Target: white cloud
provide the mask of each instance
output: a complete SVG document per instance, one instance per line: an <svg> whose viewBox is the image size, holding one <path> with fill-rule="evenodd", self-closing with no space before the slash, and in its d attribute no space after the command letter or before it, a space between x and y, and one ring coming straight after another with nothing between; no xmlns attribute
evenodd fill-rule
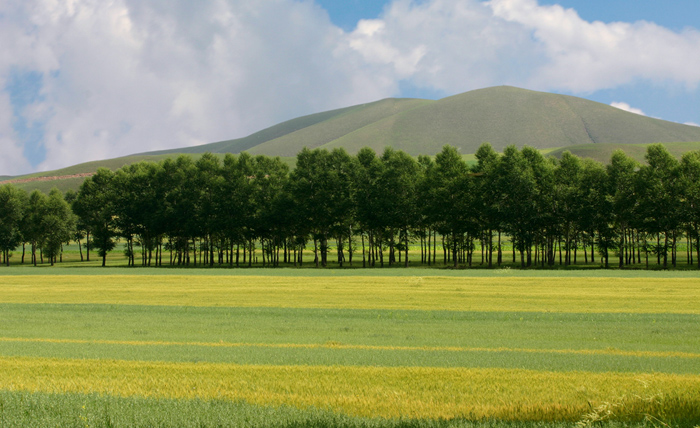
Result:
<svg viewBox="0 0 700 428"><path fill-rule="evenodd" d="M166 1L117 0L109 2L95 0L10 0L0 4L0 39L16 41L0 44L0 87L6 87L11 70L18 69L43 73L42 98L25 110L46 113L45 132L46 161L38 168L51 169L93 159L106 158L143 151L205 143L243 136L281 121L305 114L374 100L396 94L399 84L393 79L376 79L373 71L349 45L344 33L332 24L324 10L308 1L269 0L260 3L240 0ZM3 122L0 135L12 135L12 124ZM12 168L13 173L27 169L25 160L22 167ZM0 174L11 170L3 167Z"/></svg>
<svg viewBox="0 0 700 428"><path fill-rule="evenodd" d="M640 109L632 107L627 103L623 102L614 102L610 104L611 106L622 110L640 115L646 116L646 114Z"/></svg>
<svg viewBox="0 0 700 428"><path fill-rule="evenodd" d="M521 26L493 16L492 10L477 0L433 0L421 2L406 0L395 0L379 19L360 22L355 31L350 34L350 46L361 54L368 64L394 79L410 79L414 85L438 89L449 94L499 84L524 85L533 66L542 60L539 47L532 43L527 32L522 30Z"/></svg>
<svg viewBox="0 0 700 428"><path fill-rule="evenodd" d="M15 175L29 170L29 164L24 157L22 146L18 143L16 134L12 131L13 112L8 93L0 92L0 175Z"/></svg>
<svg viewBox="0 0 700 428"><path fill-rule="evenodd" d="M670 81L683 84L690 88L696 88L700 81L700 31L689 28L679 34L650 22L620 23L586 22L572 9L566 9L558 5L540 6L536 0L490 0L488 3L496 16L521 25L523 30L531 32L535 41L546 53L547 61L539 65L537 71L533 73L532 85L540 88L582 92L614 87L641 79L659 83Z"/></svg>
<svg viewBox="0 0 700 428"><path fill-rule="evenodd" d="M687 123L683 123L686 125L698 127L700 127L700 124L699 124L692 122L685 122Z"/></svg>
<svg viewBox="0 0 700 428"><path fill-rule="evenodd" d="M357 50L368 63L395 79L410 79L413 84L455 93L486 86L508 84L542 90L582 94L641 81L657 84L676 83L692 90L700 84L700 31L691 28L677 33L649 22L623 23L586 22L572 9L566 9L558 5L542 6L535 0L429 0L418 2L407 0L395 0L379 19L361 22L351 36L351 47Z"/></svg>

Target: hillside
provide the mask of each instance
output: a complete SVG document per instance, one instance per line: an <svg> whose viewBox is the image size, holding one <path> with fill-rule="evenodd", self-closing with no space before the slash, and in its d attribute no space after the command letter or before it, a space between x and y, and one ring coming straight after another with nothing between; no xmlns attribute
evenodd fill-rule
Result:
<svg viewBox="0 0 700 428"><path fill-rule="evenodd" d="M295 156L298 151L305 146L310 147L317 147L334 140L347 133L417 105L431 102L426 100L406 99L384 99L376 102L338 109L305 116L284 122L242 138L191 147L165 150L143 153L150 155L157 155L179 153L239 153L246 150L252 154L263 154L275 156ZM299 150L292 149L299 146Z"/></svg>
<svg viewBox="0 0 700 428"><path fill-rule="evenodd" d="M101 161L90 162L59 170L3 179L55 176L61 177L93 172L100 166L112 169L143 160L158 160L183 154L197 155L207 152L218 154L248 152L255 155L281 156L291 165L297 153L304 148L344 148L351 154L366 146L380 152L389 146L415 156L420 154L435 155L446 144L455 146L465 155L474 153L482 143L489 142L498 152L510 144L520 147L528 145L558 157L566 149L577 155L607 162L615 149L621 149L642 162L646 144L664 142L675 155L700 148L700 127L694 127L634 114L603 104L580 98L502 86L472 91L435 101L418 99L388 99L309 115L286 121L242 138L197 146L150 152ZM36 187L44 191L55 185L60 189L77 188L83 178L74 177L55 181L27 182L18 185L30 190Z"/></svg>
<svg viewBox="0 0 700 428"><path fill-rule="evenodd" d="M482 143L489 142L499 151L510 144L546 149L591 144L645 144L659 142L677 142L700 141L700 128L665 121L631 113L603 104L575 97L502 86L472 91L435 101L412 99L391 99L303 117L285 122L241 139L153 153L200 153L208 151L216 153L248 151L252 154L263 154L273 156L294 156L304 147L342 147L353 154L366 145L381 152L387 145L413 155L435 154L446 144L455 146L463 153L474 153Z"/></svg>
<svg viewBox="0 0 700 428"><path fill-rule="evenodd" d="M462 153L474 153L482 143L489 142L499 151L511 144L521 147L526 145L540 149L563 147L586 144L642 144L660 142L700 141L700 128L664 121L634 114L606 105L575 97L530 91L509 87L499 87L473 91L440 100L428 105L395 115L331 142L328 147L344 147L352 153L365 145L378 149L387 145L403 150L412 155L436 153L445 143L459 148Z"/></svg>

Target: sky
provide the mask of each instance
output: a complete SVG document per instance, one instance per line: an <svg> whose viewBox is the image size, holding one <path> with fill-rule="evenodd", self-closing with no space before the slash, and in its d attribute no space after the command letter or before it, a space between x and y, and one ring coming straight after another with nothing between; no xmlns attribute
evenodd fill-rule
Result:
<svg viewBox="0 0 700 428"><path fill-rule="evenodd" d="M317 112L393 97L439 98L489 86L505 85L582 97L644 115L686 124L700 123L700 0L612 0L198 0L1 0L0 5L0 176L51 170L80 163L154 150L189 146L242 137L285 120Z"/></svg>

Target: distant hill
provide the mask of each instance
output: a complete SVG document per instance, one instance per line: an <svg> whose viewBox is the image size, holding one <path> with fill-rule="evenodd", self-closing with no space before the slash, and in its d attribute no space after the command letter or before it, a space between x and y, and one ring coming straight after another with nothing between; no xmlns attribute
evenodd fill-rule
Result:
<svg viewBox="0 0 700 428"><path fill-rule="evenodd" d="M387 145L412 155L434 155L447 144L457 147L464 155L474 154L481 144L488 141L498 152L511 144L521 147L527 145L541 150L549 155L560 156L566 149L581 157L590 157L606 163L615 149L622 149L636 159L642 161L648 143L665 143L676 157L687 151L700 149L700 128L656 119L627 112L607 105L576 97L527 90L506 86L500 86L472 91L435 101L418 99L388 99L309 115L283 122L242 138L195 146L150 152L101 161L90 162L58 170L5 179L54 176L62 177L92 172L101 166L112 169L143 160L156 161L181 154L201 155L206 152L218 154L247 152L254 155L280 156L291 165L297 153L304 148L344 148L353 154L366 145L381 153ZM78 187L84 178L74 177L61 180L23 183L19 185L29 190L35 187L46 192L54 184L62 190Z"/></svg>
<svg viewBox="0 0 700 428"><path fill-rule="evenodd" d="M150 153L237 153L245 150L252 154L263 154L273 156L294 156L304 147L344 148L352 154L367 145L380 152L387 146L415 155L436 153L446 144L456 146L463 154L474 153L482 143L489 142L499 151L511 144L521 147L525 145L542 149L591 144L645 144L659 142L681 142L700 141L700 128L656 119L627 112L607 105L576 97L539 92L504 86L472 91L435 101L412 99L391 99L308 116L288 121L243 138L198 146Z"/></svg>

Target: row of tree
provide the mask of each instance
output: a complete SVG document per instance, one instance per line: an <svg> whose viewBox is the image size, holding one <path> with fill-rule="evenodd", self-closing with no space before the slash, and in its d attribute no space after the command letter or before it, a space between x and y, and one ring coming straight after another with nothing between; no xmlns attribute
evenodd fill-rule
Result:
<svg viewBox="0 0 700 428"><path fill-rule="evenodd" d="M514 263L518 253L521 266L546 266L575 264L582 253L585 263L599 259L607 268L611 256L617 256L620 265L649 263L650 256L665 267L670 263L676 266L679 244L685 238L687 263L700 265L699 229L700 219L700 152L689 152L678 161L661 145L649 145L644 166L618 150L607 165L565 153L560 160L544 157L537 149L508 147L499 155L486 143L476 152L476 164L470 168L456 149L446 146L434 159L426 156L413 157L389 148L380 156L366 147L353 156L341 149L300 151L292 172L279 158L226 155L223 160L208 153L195 161L187 155L157 163L145 162L126 166L114 172L103 168L84 182L77 193L52 191L48 196L35 191L29 195L8 184L0 188L0 244L6 264L12 251L22 245L22 263L29 245L32 263L45 256L53 263L60 254L62 242L77 241L83 258L82 241L89 261L91 246L104 260L121 238L130 265L177 265L252 264L259 254L264 265L303 264L304 249L313 249L314 264L326 266L332 257L342 266L361 254L363 266L409 263L409 245L420 247L420 263L437 264L438 243L443 264L472 266L480 252L480 263L499 266L504 260L504 242L509 242Z"/></svg>

